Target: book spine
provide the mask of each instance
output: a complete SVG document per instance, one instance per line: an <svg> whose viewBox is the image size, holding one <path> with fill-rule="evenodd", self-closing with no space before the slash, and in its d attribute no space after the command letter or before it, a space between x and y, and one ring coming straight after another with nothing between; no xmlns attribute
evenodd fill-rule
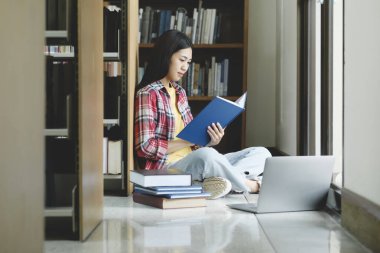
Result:
<svg viewBox="0 0 380 253"><path fill-rule="evenodd" d="M185 208L200 207L205 207L206 205L206 199L204 198L181 199L175 199L175 200L152 196L137 193L133 193L133 202L143 204L163 209Z"/></svg>
<svg viewBox="0 0 380 253"><path fill-rule="evenodd" d="M170 10L166 10L165 19L164 30L163 30L164 32L170 29L171 23L171 17L172 15Z"/></svg>
<svg viewBox="0 0 380 253"><path fill-rule="evenodd" d="M167 12L166 10L161 10L160 12L159 25L159 29L158 36L162 36L160 35L165 31L165 27Z"/></svg>
<svg viewBox="0 0 380 253"><path fill-rule="evenodd" d="M212 44L216 41L214 41L215 25L216 13L216 9L211 9L211 15L210 28L210 32L208 44Z"/></svg>
<svg viewBox="0 0 380 253"><path fill-rule="evenodd" d="M192 35L192 43L195 44L196 35L197 31L198 19L198 10L195 8L194 7L193 14L193 18Z"/></svg>
<svg viewBox="0 0 380 253"><path fill-rule="evenodd" d="M147 43L151 43L152 41L152 33L153 29L154 17L155 10L153 9L151 9L149 19L148 34L148 38Z"/></svg>
<svg viewBox="0 0 380 253"><path fill-rule="evenodd" d="M111 174L120 174L121 172L121 167L122 157L121 159L122 151L122 141L110 141L109 139L108 144L108 173Z"/></svg>
<svg viewBox="0 0 380 253"><path fill-rule="evenodd" d="M138 203L155 207L163 209L163 198L146 196L146 195L143 194L133 193L133 201L136 203Z"/></svg>
<svg viewBox="0 0 380 253"><path fill-rule="evenodd" d="M141 43L141 38L142 26L142 22L143 10L141 7L139 10L139 22L138 26L139 24L138 32L139 30L138 35L138 43Z"/></svg>
<svg viewBox="0 0 380 253"><path fill-rule="evenodd" d="M141 42L144 43L148 43L148 39L149 25L149 20L150 16L151 8L150 6L147 6L144 11L142 15L141 35Z"/></svg>
<svg viewBox="0 0 380 253"><path fill-rule="evenodd" d="M226 59L224 61L224 81L223 85L224 83L223 94L225 96L227 96L228 92L228 77L229 65L229 61L230 60Z"/></svg>
<svg viewBox="0 0 380 253"><path fill-rule="evenodd" d="M201 42L202 32L203 20L204 14L204 10L202 7L200 10L199 8L198 17L199 21L198 22L196 36L195 42L196 44L200 44Z"/></svg>
<svg viewBox="0 0 380 253"><path fill-rule="evenodd" d="M107 137L103 137L103 167L102 165L103 169L103 174L107 174L108 172L108 139Z"/></svg>

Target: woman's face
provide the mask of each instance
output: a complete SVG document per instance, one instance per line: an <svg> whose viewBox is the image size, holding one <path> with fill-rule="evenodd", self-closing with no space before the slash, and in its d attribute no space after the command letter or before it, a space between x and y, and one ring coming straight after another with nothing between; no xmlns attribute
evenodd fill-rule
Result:
<svg viewBox="0 0 380 253"><path fill-rule="evenodd" d="M192 59L192 49L190 48L185 48L187 49L182 49L178 51L172 55L167 76L165 77L169 80L173 81L177 81L181 79L184 76L188 69Z"/></svg>

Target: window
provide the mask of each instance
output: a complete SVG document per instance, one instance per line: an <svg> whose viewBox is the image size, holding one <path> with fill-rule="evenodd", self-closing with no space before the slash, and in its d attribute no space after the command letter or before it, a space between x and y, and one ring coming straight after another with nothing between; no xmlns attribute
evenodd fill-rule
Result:
<svg viewBox="0 0 380 253"><path fill-rule="evenodd" d="M298 151L299 155L334 155L336 159L334 170L333 183L340 188L342 187L343 151L343 8L344 0L298 0L300 13L299 18L299 76L298 117L299 121L298 130Z"/></svg>

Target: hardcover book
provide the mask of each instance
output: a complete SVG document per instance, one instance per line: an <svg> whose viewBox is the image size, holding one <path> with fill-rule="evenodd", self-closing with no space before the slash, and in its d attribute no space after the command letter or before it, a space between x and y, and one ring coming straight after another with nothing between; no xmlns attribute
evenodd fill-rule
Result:
<svg viewBox="0 0 380 253"><path fill-rule="evenodd" d="M121 140L117 141L114 141L108 140L108 144L107 169L107 173L110 174L121 174L122 158L122 142Z"/></svg>
<svg viewBox="0 0 380 253"><path fill-rule="evenodd" d="M181 199L200 198L206 198L211 196L212 195L208 192L194 193L170 193L166 194L156 195L138 190L136 188L135 192L138 193L140 193L146 195L150 195L167 199Z"/></svg>
<svg viewBox="0 0 380 253"><path fill-rule="evenodd" d="M171 169L151 170L134 170L130 171L130 180L131 182L144 187L167 186L190 186L192 182L191 174L185 174L178 169L170 168Z"/></svg>
<svg viewBox="0 0 380 253"><path fill-rule="evenodd" d="M145 194L156 195L180 194L197 194L202 193L202 190L182 190L178 191L174 190L170 190L156 191L150 188L143 187L136 185L135 186L135 191L137 191Z"/></svg>
<svg viewBox="0 0 380 253"><path fill-rule="evenodd" d="M192 185L188 186L166 186L148 187L145 188L152 190L159 192L164 191L189 191L187 190L196 191L202 191L203 189L201 185Z"/></svg>
<svg viewBox="0 0 380 253"><path fill-rule="evenodd" d="M176 136L191 143L193 143L202 146L206 146L211 140L209 135L207 132L207 128L213 123L219 122L222 127L224 128L228 125L239 115L245 110L246 93L244 93L239 99L234 102L223 98L218 96L213 99L182 131Z"/></svg>
<svg viewBox="0 0 380 253"><path fill-rule="evenodd" d="M185 208L196 207L205 207L206 205L206 201L205 197L196 198L174 199L170 199L138 193L134 192L136 193L133 193L133 201L136 203L147 205L163 209Z"/></svg>
<svg viewBox="0 0 380 253"><path fill-rule="evenodd" d="M201 188L201 190L182 190L178 191L174 190L160 191L155 191L149 188L142 187L138 186L135 186L135 192L143 194L145 194L162 197L170 199L187 198L209 197L211 194L207 192L203 192Z"/></svg>

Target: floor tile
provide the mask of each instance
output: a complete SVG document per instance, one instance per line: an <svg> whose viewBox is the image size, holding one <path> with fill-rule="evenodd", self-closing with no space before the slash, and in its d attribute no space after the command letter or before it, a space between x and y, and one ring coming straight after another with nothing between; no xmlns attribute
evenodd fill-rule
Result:
<svg viewBox="0 0 380 253"><path fill-rule="evenodd" d="M293 212L285 213L261 214L257 215L258 220L275 250L280 253L306 252L310 253L317 252L329 252L333 253L344 252L370 252L363 247L352 237L334 220L325 212L315 212L308 211L304 212Z"/></svg>
<svg viewBox="0 0 380 253"><path fill-rule="evenodd" d="M228 208L225 204L240 203L246 203L247 199L241 194L231 194L223 198L207 201L207 207L169 210L163 210L139 204L133 202L131 197L105 197L104 220L85 242L67 241L45 241L45 252L52 253L90 252L95 253L142 252L203 252L207 253L226 252L258 252L262 253L277 252L305 252L309 253L318 252L350 252L369 252L352 237L333 219L326 212L302 212L254 215L254 214ZM258 194L252 194L247 197L249 202L257 202Z"/></svg>

